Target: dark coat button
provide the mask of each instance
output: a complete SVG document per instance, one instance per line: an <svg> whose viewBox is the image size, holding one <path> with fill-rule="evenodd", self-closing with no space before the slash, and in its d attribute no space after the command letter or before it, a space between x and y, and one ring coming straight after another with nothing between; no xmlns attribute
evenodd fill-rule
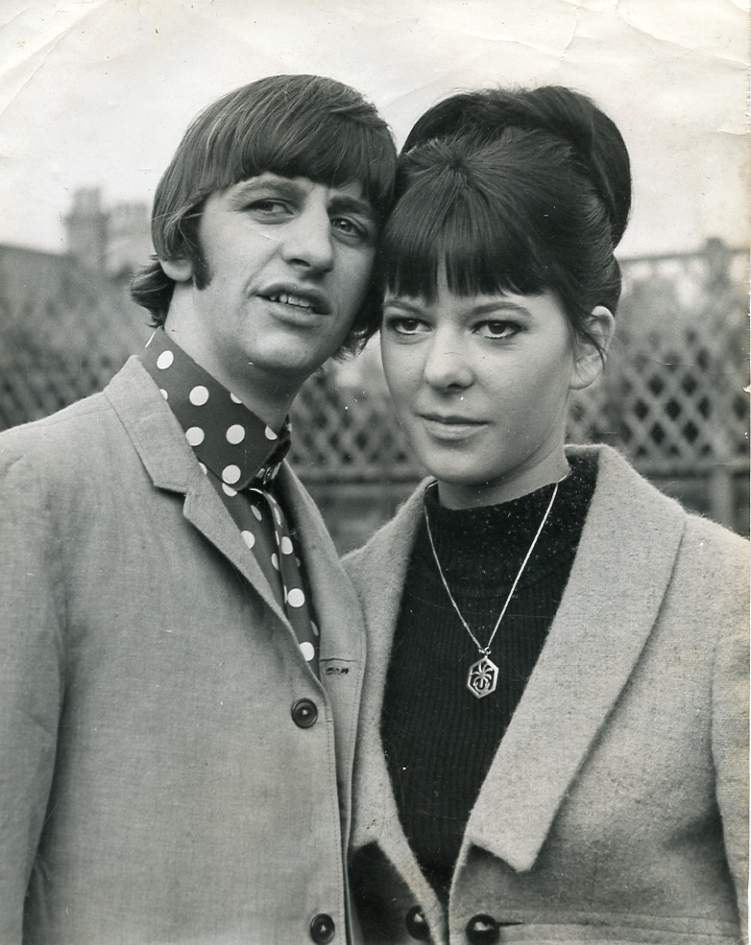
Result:
<svg viewBox="0 0 751 945"><path fill-rule="evenodd" d="M492 917L485 914L477 914L471 918L467 925L466 930L467 939L471 945L495 945L499 939L499 923Z"/></svg>
<svg viewBox="0 0 751 945"><path fill-rule="evenodd" d="M312 726L316 723L318 716L318 711L315 704L311 699L303 698L296 701L291 708L291 715L294 722L297 726L304 729Z"/></svg>
<svg viewBox="0 0 751 945"><path fill-rule="evenodd" d="M333 940L335 933L335 923L332 917L324 913L315 915L310 924L310 935L312 940L319 945L326 945Z"/></svg>
<svg viewBox="0 0 751 945"><path fill-rule="evenodd" d="M405 925L408 932L411 937L419 941L430 942L430 934L428 924L422 909L418 906L413 906L407 913L405 917Z"/></svg>

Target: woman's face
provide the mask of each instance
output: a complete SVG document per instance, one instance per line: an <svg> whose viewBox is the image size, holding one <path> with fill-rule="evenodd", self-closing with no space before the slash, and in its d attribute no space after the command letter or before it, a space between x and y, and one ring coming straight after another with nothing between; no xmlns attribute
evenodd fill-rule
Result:
<svg viewBox="0 0 751 945"><path fill-rule="evenodd" d="M450 292L442 278L436 300L429 304L421 297L386 296L381 341L385 374L399 418L420 460L438 481L442 503L457 508L497 503L522 495L565 475L568 468L563 450L569 389L584 386L578 373L577 350L568 321L554 293L527 295L502 294L459 297Z"/></svg>

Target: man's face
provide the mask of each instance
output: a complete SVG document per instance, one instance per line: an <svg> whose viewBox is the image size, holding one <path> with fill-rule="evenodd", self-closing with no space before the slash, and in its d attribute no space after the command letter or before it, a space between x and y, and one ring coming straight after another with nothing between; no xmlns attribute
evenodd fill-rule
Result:
<svg viewBox="0 0 751 945"><path fill-rule="evenodd" d="M212 194L204 205L198 236L208 271L208 284L202 289L190 288L190 354L229 388L240 394L255 382L279 384L280 389L296 388L339 348L349 332L367 290L374 254L376 224L371 205L362 197L359 183L333 188L302 177L290 178L264 173ZM192 270L186 262L181 281L191 278Z"/></svg>

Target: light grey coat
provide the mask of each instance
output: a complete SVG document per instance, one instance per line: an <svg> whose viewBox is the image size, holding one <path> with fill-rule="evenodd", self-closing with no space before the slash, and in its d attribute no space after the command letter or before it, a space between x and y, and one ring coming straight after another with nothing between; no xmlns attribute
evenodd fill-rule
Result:
<svg viewBox="0 0 751 945"><path fill-rule="evenodd" d="M490 914L501 924L499 942L570 943L728 943L738 941L746 893L747 573L745 542L709 521L691 515L650 486L612 449L594 446L600 456L598 481L567 587L538 662L471 812L453 879L447 922L413 855L401 827L379 736L383 689L406 568L421 515L423 485L375 538L345 561L363 603L368 637L368 662L357 754L351 863L353 892L366 945L396 945L414 941L405 930L404 915L417 903L424 909L435 945L466 943L467 922L476 914ZM415 667L415 686L420 686L420 666Z"/></svg>
<svg viewBox="0 0 751 945"><path fill-rule="evenodd" d="M283 945L310 940L309 923L318 912L334 917L337 942L344 942L346 902L344 852L349 826L350 779L364 652L360 607L314 504L288 467L280 473L283 501L298 529L321 632L320 684L301 656L291 628L238 529L202 471L175 418L138 360L131 360L105 391L45 420L0 435L0 908L1 945L154 945L168 942L201 945ZM293 723L290 707L303 697L316 703L317 723L304 730Z"/></svg>

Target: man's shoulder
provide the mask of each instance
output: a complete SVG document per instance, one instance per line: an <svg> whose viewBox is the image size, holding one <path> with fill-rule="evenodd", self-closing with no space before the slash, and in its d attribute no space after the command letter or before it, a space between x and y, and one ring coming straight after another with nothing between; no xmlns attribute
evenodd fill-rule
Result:
<svg viewBox="0 0 751 945"><path fill-rule="evenodd" d="M111 464L115 459L115 455L130 440L116 401L110 393L113 388L126 382L133 385L132 368L127 363L103 390L75 402L48 416L0 432L0 475L5 475L9 469L20 467L41 479L61 473L67 468L83 476L87 470L92 474L99 460ZM141 397L149 397L146 391Z"/></svg>
<svg viewBox="0 0 751 945"><path fill-rule="evenodd" d="M98 392L74 403L48 416L0 432L0 462L4 464L22 457L36 458L39 462L53 462L57 453L66 453L92 443L96 438L96 431L115 418L113 408L102 392Z"/></svg>

